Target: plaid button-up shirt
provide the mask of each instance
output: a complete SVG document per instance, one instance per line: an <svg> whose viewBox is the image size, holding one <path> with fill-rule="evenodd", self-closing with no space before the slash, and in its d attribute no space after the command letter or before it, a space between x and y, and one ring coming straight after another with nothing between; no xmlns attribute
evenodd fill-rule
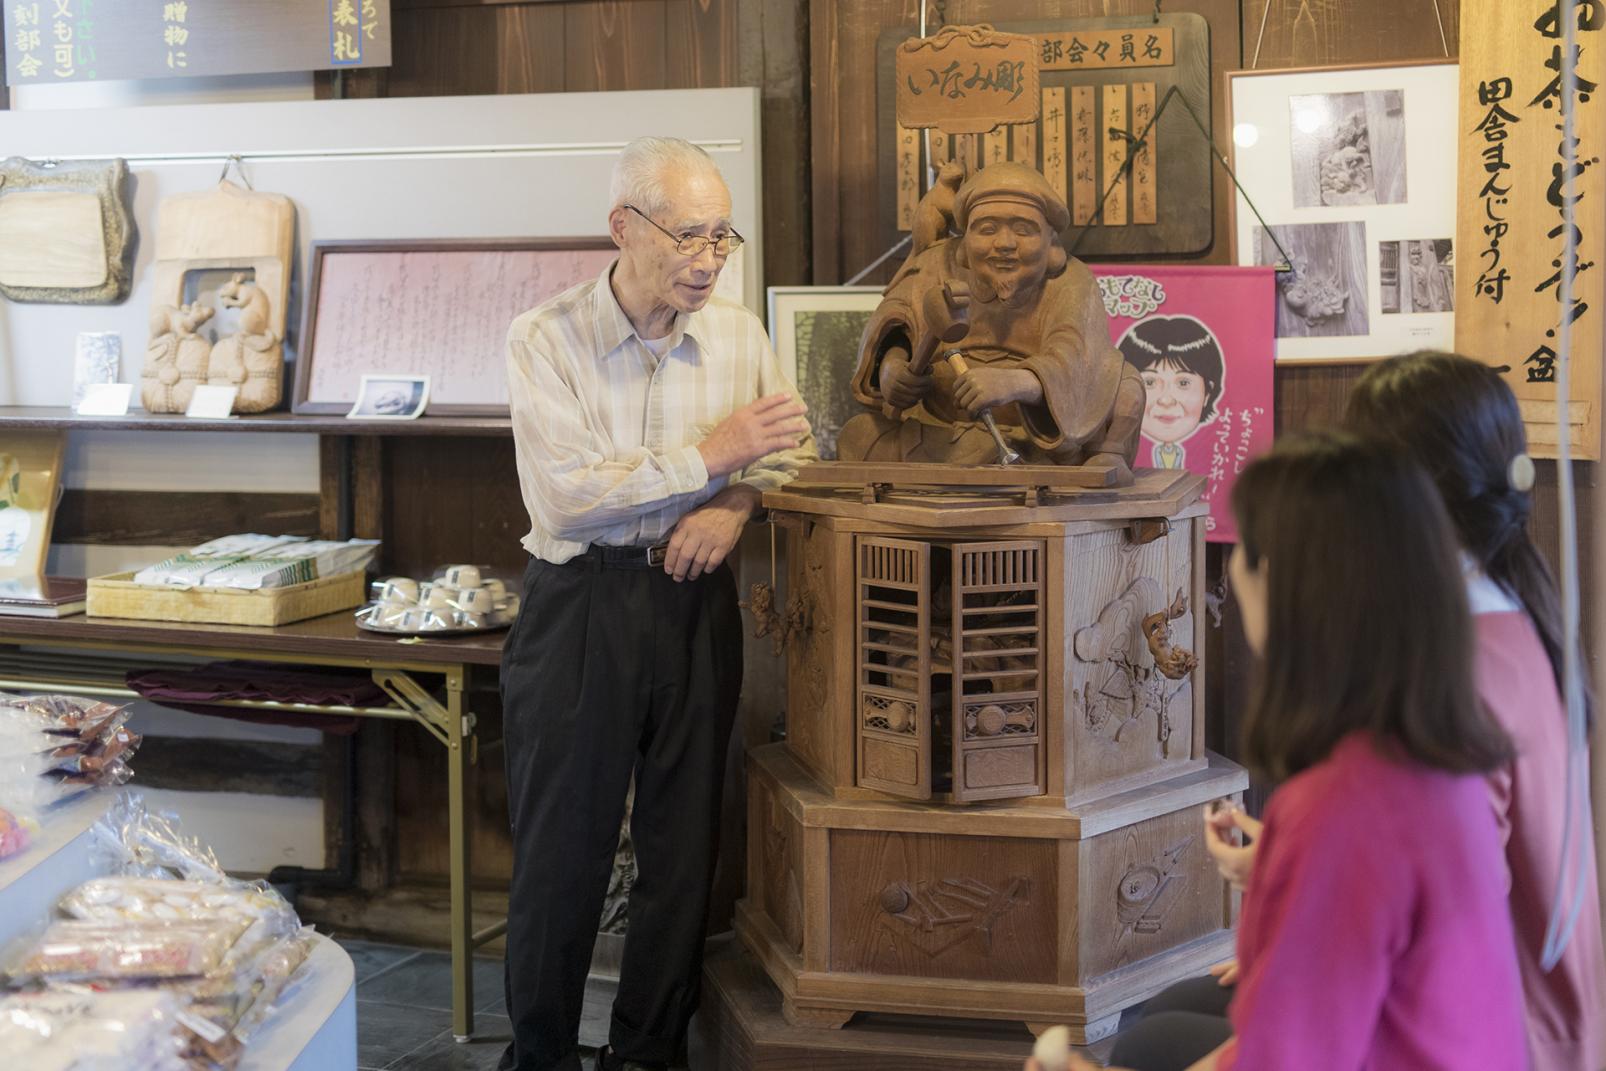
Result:
<svg viewBox="0 0 1606 1071"><path fill-rule="evenodd" d="M811 435L796 449L769 455L732 476L710 478L696 444L735 410L767 394L797 391L785 378L759 319L745 307L714 297L698 313L678 315L661 359L640 340L610 288L611 266L595 280L578 285L516 318L508 335L509 395L522 497L532 521L523 545L532 555L552 563L566 562L592 545L651 546L666 540L680 518L735 481L766 490L781 486L818 455Z"/></svg>

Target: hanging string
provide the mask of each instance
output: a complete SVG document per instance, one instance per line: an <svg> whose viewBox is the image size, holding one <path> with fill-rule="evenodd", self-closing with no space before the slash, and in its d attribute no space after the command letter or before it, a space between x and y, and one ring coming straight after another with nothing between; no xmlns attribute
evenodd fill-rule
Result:
<svg viewBox="0 0 1606 1071"><path fill-rule="evenodd" d="M248 190L255 190L244 171L242 157L238 154L231 154L225 158L219 180L220 184L226 180L232 166L242 182Z"/></svg>
<svg viewBox="0 0 1606 1071"><path fill-rule="evenodd" d="M1583 818L1588 813L1587 746L1579 647L1580 587L1578 571L1575 491L1571 462L1571 438L1568 424L1573 297L1577 268L1577 239L1573 184L1576 169L1562 161L1560 198L1564 243L1558 299L1561 312L1555 364L1558 493L1560 517L1564 676L1569 745L1561 855L1540 965L1548 971L1558 963L1572 935L1582 909L1588 873L1584 864L1586 837L1592 836L1591 823ZM1575 49L1577 13L1558 4L1557 13L1564 26L1561 65L1562 144L1576 153L1575 125L1578 82ZM1570 863L1577 870L1569 893L1567 878Z"/></svg>

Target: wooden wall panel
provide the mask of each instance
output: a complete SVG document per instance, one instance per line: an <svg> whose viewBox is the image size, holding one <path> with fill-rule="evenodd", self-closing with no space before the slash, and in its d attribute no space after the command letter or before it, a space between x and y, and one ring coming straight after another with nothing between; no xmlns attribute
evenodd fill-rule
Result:
<svg viewBox="0 0 1606 1071"><path fill-rule="evenodd" d="M564 89L571 91L622 90L646 90L668 88L665 0L608 0L569 6L564 10L564 39L569 64Z"/></svg>
<svg viewBox="0 0 1606 1071"><path fill-rule="evenodd" d="M1278 68L1392 61L1458 55L1459 0L1243 0L1243 64L1245 68Z"/></svg>
<svg viewBox="0 0 1606 1071"><path fill-rule="evenodd" d="M814 0L810 3L812 166L814 197L814 283L842 283L881 254L899 238L892 221L878 218L876 101L876 42L882 31L895 26L918 27L919 0ZM1153 11L1153 0L953 0L928 13L928 33L948 24L1147 14ZM1211 27L1212 126L1219 131L1225 126L1221 74L1239 65L1239 0L1175 0L1165 5L1166 12L1196 12L1206 17ZM1214 176L1215 241L1206 256L1186 258L1144 258L1148 260L1183 259L1212 263L1228 263L1227 180L1218 170ZM895 256L864 281L886 281L902 260Z"/></svg>

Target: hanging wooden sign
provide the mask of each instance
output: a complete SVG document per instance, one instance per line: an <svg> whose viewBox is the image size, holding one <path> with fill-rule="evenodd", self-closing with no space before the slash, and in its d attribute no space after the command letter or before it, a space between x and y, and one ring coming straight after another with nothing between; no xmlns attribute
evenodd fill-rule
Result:
<svg viewBox="0 0 1606 1071"><path fill-rule="evenodd" d="M1038 46L1034 37L998 32L987 26L948 27L931 37L908 39L898 48L896 56L896 122L908 128L936 127L953 134L983 134L1002 124L1036 121L1039 107Z"/></svg>
<svg viewBox="0 0 1606 1071"><path fill-rule="evenodd" d="M1162 13L1158 19L1151 15L1010 22L985 31L995 36L1026 37L1034 44L1038 103L1031 120L1013 125L1006 148L1003 128L982 130L980 122L967 123L963 136L931 138L929 154L915 166L922 188L943 164L958 158L972 167L1005 158L1033 163L1065 197L1073 223L1064 236L1080 256L1186 255L1206 250L1213 240L1212 205L1213 162L1208 141L1188 115L1189 106L1202 118L1211 114L1210 26L1202 15ZM967 101L932 100L933 67L940 74L952 61L934 62L937 55L957 57L979 27L951 27L923 40L905 27L884 31L878 42L878 130L882 211L903 225L909 163L899 129L911 126L909 106L926 109L924 120L950 128L942 113ZM950 72L967 80L997 66L973 58ZM920 56L914 79L904 65Z"/></svg>
<svg viewBox="0 0 1606 1071"><path fill-rule="evenodd" d="M1571 319L1570 401L1566 424L1574 458L1600 459L1603 325L1606 321L1606 266L1598 255L1606 228L1606 171L1598 163L1606 152L1606 110L1596 89L1606 78L1606 4L1596 0L1463 0L1460 67L1460 139L1455 288L1455 341L1459 351L1501 367L1522 408L1532 454L1554 457L1558 448L1555 366L1563 317ZM1578 57L1573 140L1566 139L1561 131L1563 20L1574 21ZM1562 211L1570 204L1576 240L1576 278L1570 304L1563 308L1560 295L1567 228Z"/></svg>

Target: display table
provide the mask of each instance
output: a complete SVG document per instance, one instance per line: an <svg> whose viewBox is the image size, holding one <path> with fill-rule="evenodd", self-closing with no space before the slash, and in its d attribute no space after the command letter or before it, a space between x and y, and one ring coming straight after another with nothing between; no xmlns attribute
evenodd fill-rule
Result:
<svg viewBox="0 0 1606 1071"><path fill-rule="evenodd" d="M342 1071L356 1066L356 1018L355 973L349 955L334 942L320 935L296 990L260 1031L240 1064L241 1071ZM92 828L116 801L118 790L92 792L46 814L40 833L27 850L0 863L0 947L9 945L48 918L59 900L79 884L106 873L106 860L95 849Z"/></svg>
<svg viewBox="0 0 1606 1071"><path fill-rule="evenodd" d="M201 658L283 662L298 666L357 668L367 670L392 700L392 706L358 707L227 700L216 705L289 714L331 714L412 722L428 732L446 750L447 770L454 1036L464 1041L473 1031L472 952L505 931L505 921L477 933L472 930L470 863L472 776L477 757L474 714L466 708L471 668L498 666L505 631L448 639L406 641L357 629L352 612L345 611L276 628L138 621L80 616L57 619L18 617L0 618L0 690L91 695L124 700L141 698L124 684L128 670L149 666L153 656L184 655Z"/></svg>

